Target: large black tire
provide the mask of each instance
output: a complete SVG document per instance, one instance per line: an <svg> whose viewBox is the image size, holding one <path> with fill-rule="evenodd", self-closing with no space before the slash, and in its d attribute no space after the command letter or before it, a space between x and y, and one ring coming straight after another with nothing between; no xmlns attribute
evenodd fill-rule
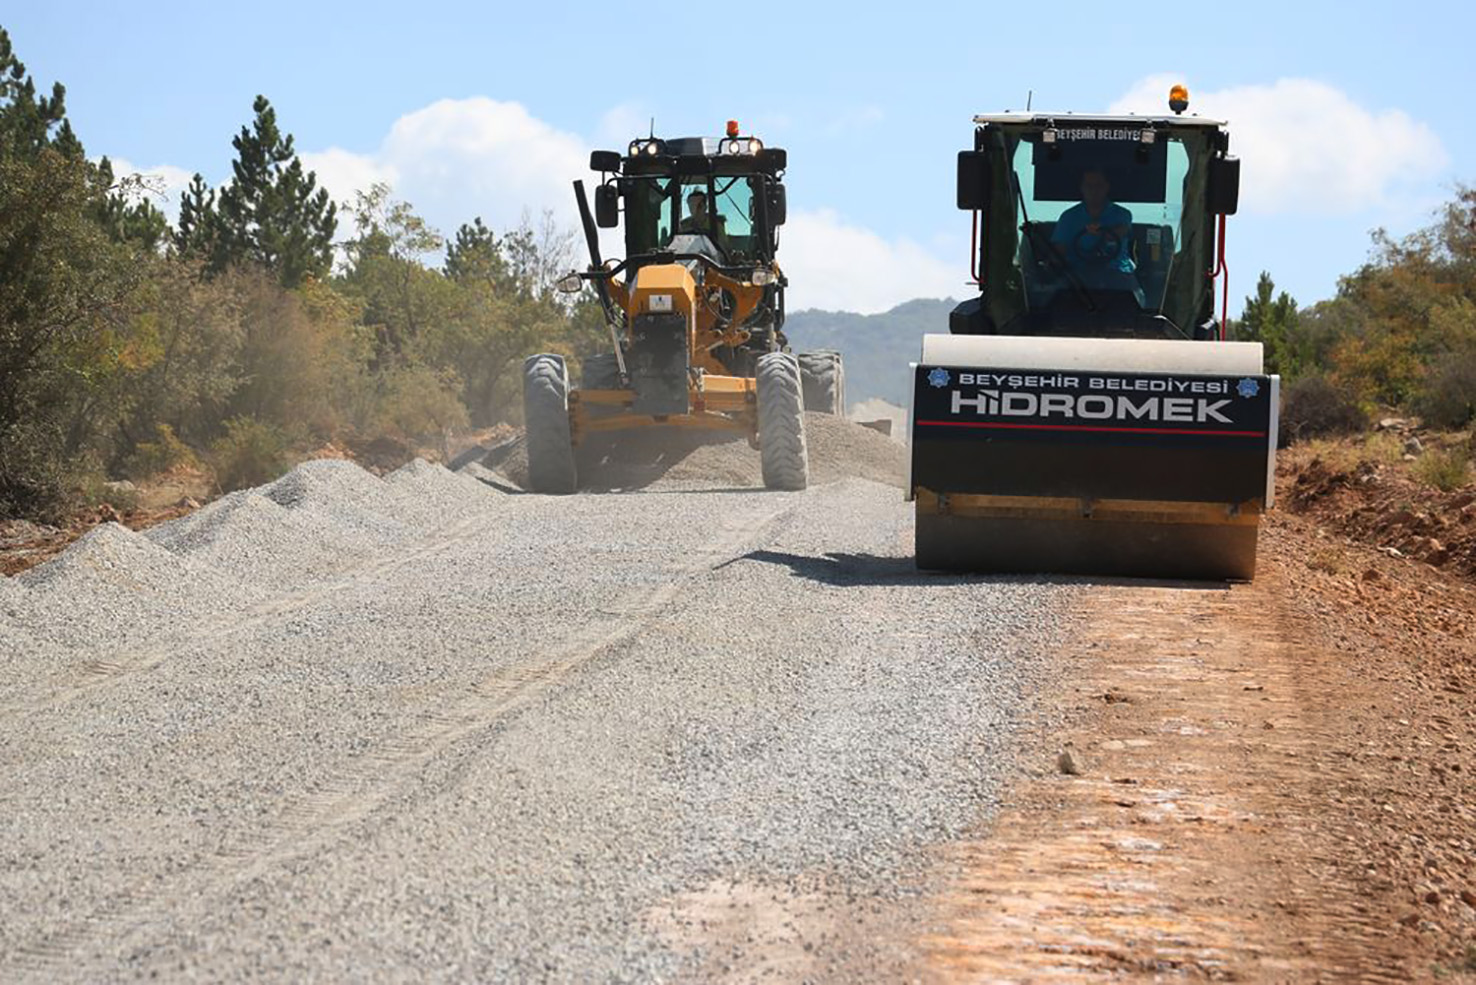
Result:
<svg viewBox="0 0 1476 985"><path fill-rule="evenodd" d="M569 384L566 364L560 355L541 354L526 358L524 365L524 409L529 490L536 493L567 494L575 492L577 485L577 472L574 458L568 406Z"/></svg>
<svg viewBox="0 0 1476 985"><path fill-rule="evenodd" d="M825 413L845 417L844 370L840 353L830 350L818 350L799 354L798 361L802 377L804 404L806 411Z"/></svg>
<svg viewBox="0 0 1476 985"><path fill-rule="evenodd" d="M611 352L592 355L583 361L581 389L589 390L602 389L618 389L620 385L619 367L615 354Z"/></svg>
<svg viewBox="0 0 1476 985"><path fill-rule="evenodd" d="M801 377L798 361L791 353L776 352L760 356L756 369L759 438L763 479L767 488L782 490L803 490L808 484L808 464Z"/></svg>
<svg viewBox="0 0 1476 985"><path fill-rule="evenodd" d="M583 361L580 390L613 390L621 388L619 367L615 354L611 352L594 354ZM584 403L584 412L588 418L605 418L620 413L620 408L606 404Z"/></svg>

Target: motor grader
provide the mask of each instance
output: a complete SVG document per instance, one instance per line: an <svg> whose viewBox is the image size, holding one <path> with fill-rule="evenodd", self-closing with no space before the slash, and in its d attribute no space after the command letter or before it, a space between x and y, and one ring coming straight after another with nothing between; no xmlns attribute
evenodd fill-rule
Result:
<svg viewBox="0 0 1476 985"><path fill-rule="evenodd" d="M606 316L612 350L584 359L581 385L571 386L566 360L555 354L531 355L524 364L524 405L530 488L537 493L574 493L579 483L574 449L593 435L651 427L729 431L744 434L759 451L764 484L771 489L803 489L809 480L804 410L844 414L844 372L838 352L792 354L783 333L785 277L777 262L778 232L786 219L785 150L768 147L730 121L724 138L637 138L625 152L595 151L589 166L601 174L592 211L582 180L573 184L590 256L589 267L560 278L559 289L576 292L592 285ZM618 227L624 214L624 259L602 260L597 229Z"/></svg>
<svg viewBox="0 0 1476 985"><path fill-rule="evenodd" d="M1223 122L1186 114L1189 93L1178 85L1170 92L1170 114L1113 116L1027 112L976 116L973 146L958 156L957 206L973 215L971 274L980 292L952 311L948 334L926 335L913 375L909 496L916 501L916 559L920 568L1248 579L1254 574L1259 517L1272 505L1280 380L1264 373L1260 343L1225 341L1225 218L1237 211L1239 168Z"/></svg>

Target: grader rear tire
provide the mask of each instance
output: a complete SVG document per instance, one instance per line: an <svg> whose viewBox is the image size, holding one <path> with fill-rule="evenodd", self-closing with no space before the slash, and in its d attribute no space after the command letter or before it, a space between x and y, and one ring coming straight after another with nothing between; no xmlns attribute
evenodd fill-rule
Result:
<svg viewBox="0 0 1476 985"><path fill-rule="evenodd" d="M763 480L767 488L779 490L803 490L808 483L808 463L800 367L796 358L790 353L775 352L760 356L756 369L759 437Z"/></svg>
<svg viewBox="0 0 1476 985"><path fill-rule="evenodd" d="M805 410L841 416L845 415L844 370L841 353L830 350L818 350L813 352L801 353L798 358L802 379Z"/></svg>
<svg viewBox="0 0 1476 985"><path fill-rule="evenodd" d="M619 365L615 354L611 352L592 355L583 361L581 388L585 390L599 390L618 389L620 385Z"/></svg>
<svg viewBox="0 0 1476 985"><path fill-rule="evenodd" d="M567 368L562 356L541 354L526 358L524 366L524 408L529 487L533 493L570 494L576 492L577 476L570 426L568 401L569 387Z"/></svg>

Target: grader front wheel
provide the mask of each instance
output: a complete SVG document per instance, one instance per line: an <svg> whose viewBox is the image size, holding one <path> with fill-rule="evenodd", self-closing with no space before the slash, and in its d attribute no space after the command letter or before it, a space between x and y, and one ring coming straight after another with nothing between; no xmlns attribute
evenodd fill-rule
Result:
<svg viewBox="0 0 1476 985"><path fill-rule="evenodd" d="M808 483L808 460L804 421L801 374L798 362L792 354L776 352L764 355L757 361L756 378L761 468L765 487L779 490L803 490Z"/></svg>

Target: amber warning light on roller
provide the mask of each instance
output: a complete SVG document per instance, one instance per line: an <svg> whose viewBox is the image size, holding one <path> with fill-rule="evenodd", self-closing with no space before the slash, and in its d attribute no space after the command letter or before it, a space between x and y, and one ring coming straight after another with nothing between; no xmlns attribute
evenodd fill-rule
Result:
<svg viewBox="0 0 1476 985"><path fill-rule="evenodd" d="M1169 95L1169 107L1176 114L1181 114L1187 110L1189 103L1189 93L1186 87L1180 83L1171 87Z"/></svg>
<svg viewBox="0 0 1476 985"><path fill-rule="evenodd" d="M735 138L739 136L739 123L735 120L728 120L726 126L726 135L730 138Z"/></svg>

